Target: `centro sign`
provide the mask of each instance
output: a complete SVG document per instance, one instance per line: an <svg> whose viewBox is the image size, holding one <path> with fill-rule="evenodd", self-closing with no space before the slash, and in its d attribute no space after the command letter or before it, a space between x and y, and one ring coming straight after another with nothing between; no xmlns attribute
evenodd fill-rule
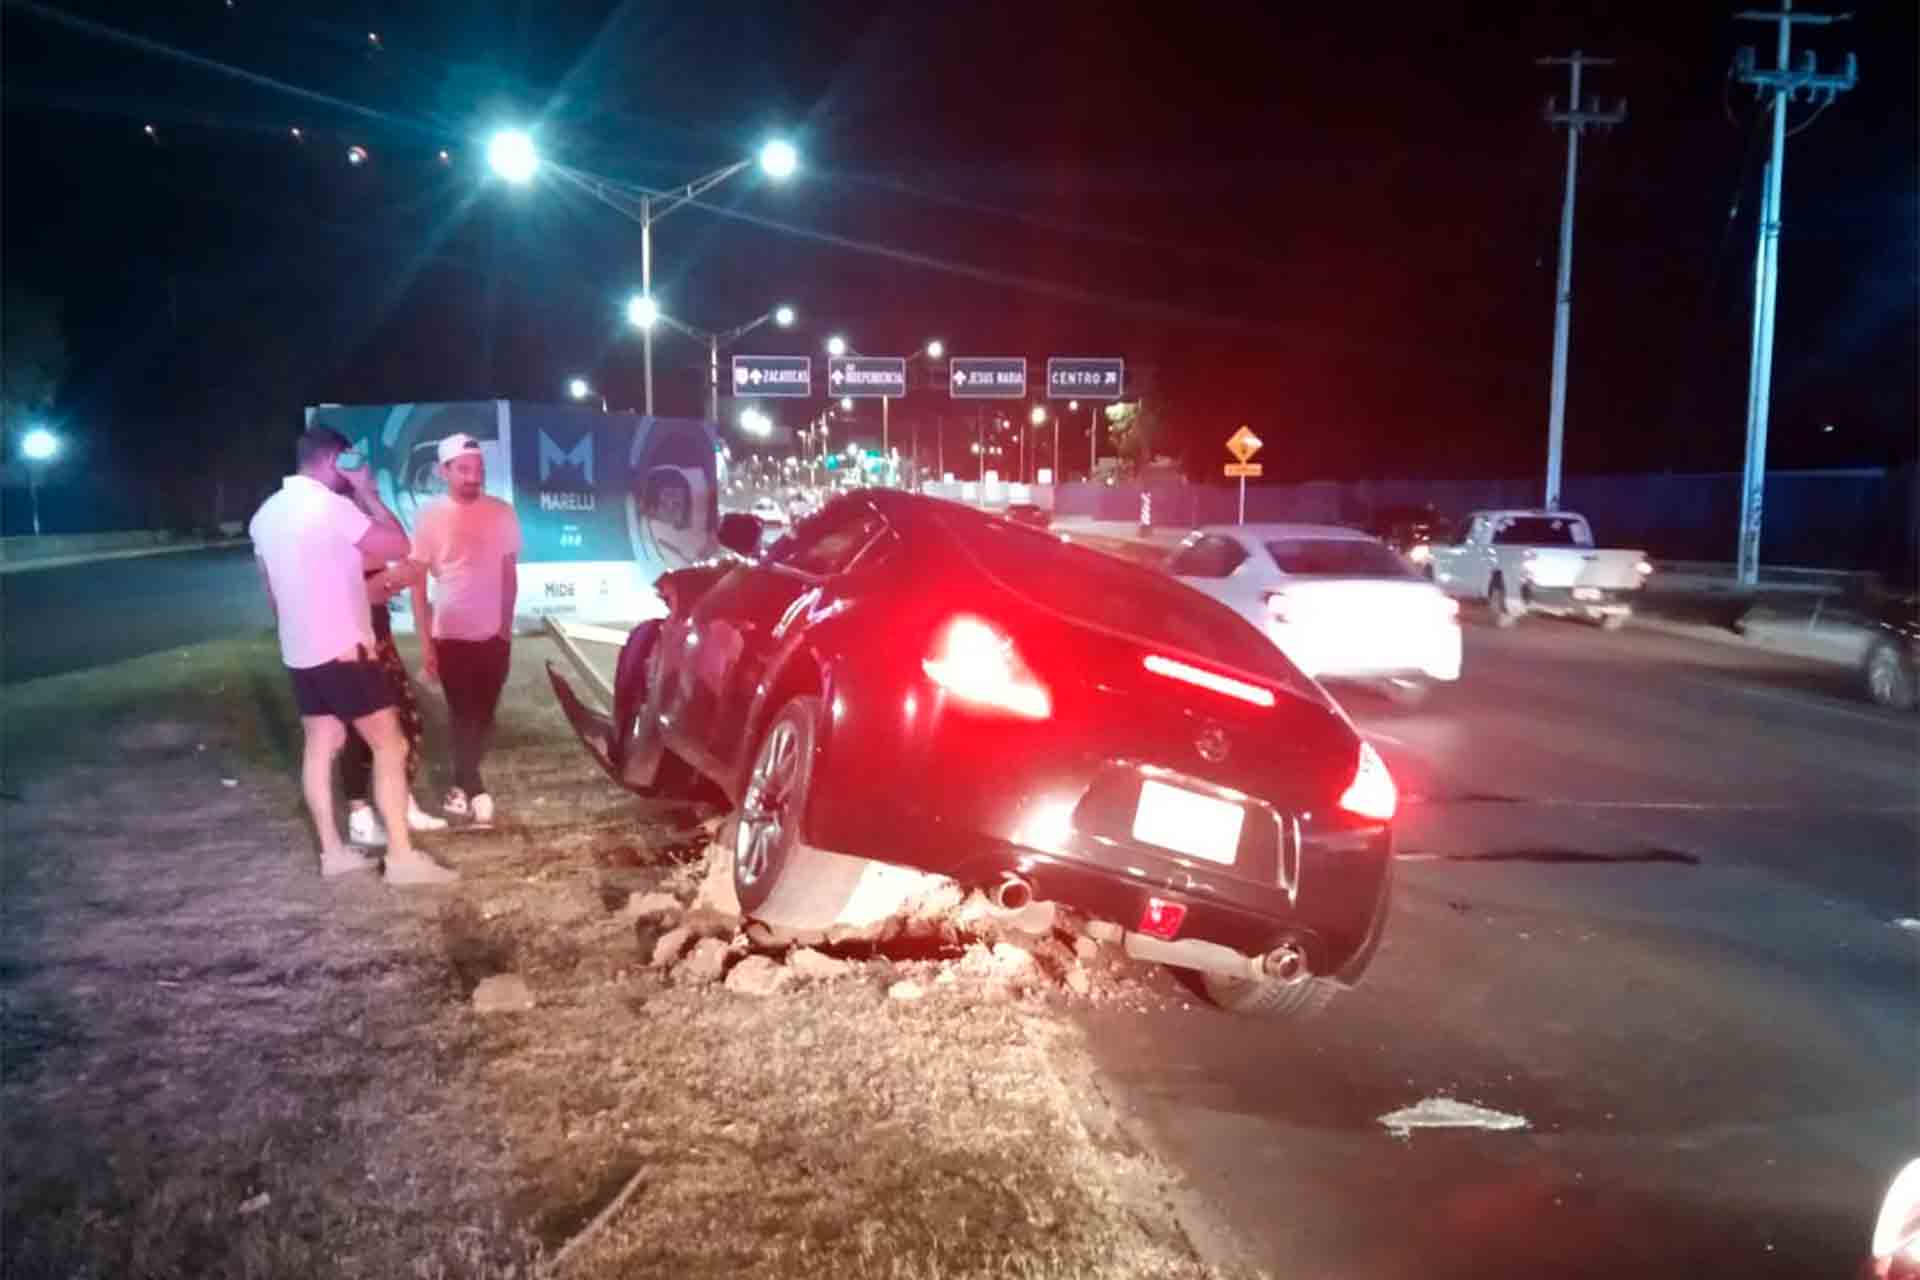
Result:
<svg viewBox="0 0 1920 1280"><path fill-rule="evenodd" d="M736 395L766 397L806 398L811 396L811 356L765 356L737 355L732 358L733 386Z"/></svg>
<svg viewBox="0 0 1920 1280"><path fill-rule="evenodd" d="M845 356L829 358L829 395L856 398L897 398L906 395L906 358Z"/></svg>

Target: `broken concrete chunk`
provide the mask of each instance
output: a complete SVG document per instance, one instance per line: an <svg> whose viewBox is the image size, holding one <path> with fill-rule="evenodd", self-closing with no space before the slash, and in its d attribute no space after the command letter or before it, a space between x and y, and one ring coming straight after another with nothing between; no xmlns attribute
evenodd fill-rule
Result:
<svg viewBox="0 0 1920 1280"><path fill-rule="evenodd" d="M1083 963L1091 963L1099 957L1099 944L1090 938L1083 937L1076 939L1074 946L1074 952L1077 959Z"/></svg>
<svg viewBox="0 0 1920 1280"><path fill-rule="evenodd" d="M805 948L792 952L789 958L789 967L797 977L815 981L828 981L842 977L850 973L851 965L846 961L829 956L815 950Z"/></svg>
<svg viewBox="0 0 1920 1280"><path fill-rule="evenodd" d="M917 983L911 980L900 980L888 988L887 994L890 999L898 1001L913 1001L921 999L925 993L924 989Z"/></svg>
<svg viewBox="0 0 1920 1280"><path fill-rule="evenodd" d="M694 898L693 907L695 911L705 911L737 921L741 914L741 909L734 886L731 850L715 845L709 857L706 873Z"/></svg>
<svg viewBox="0 0 1920 1280"><path fill-rule="evenodd" d="M1076 994L1083 996L1088 995L1091 990L1091 979L1084 969L1076 966L1067 972L1066 979L1067 986Z"/></svg>
<svg viewBox="0 0 1920 1280"><path fill-rule="evenodd" d="M676 977L683 977L693 982L710 983L719 980L724 972L729 944L718 938L704 938L696 944L676 970Z"/></svg>
<svg viewBox="0 0 1920 1280"><path fill-rule="evenodd" d="M511 1012L532 1009L535 1003L531 990L521 976L511 973L494 975L484 979L476 986L472 996L472 1008L481 1013Z"/></svg>
<svg viewBox="0 0 1920 1280"><path fill-rule="evenodd" d="M1088 922L1085 931L1086 935L1097 942L1117 944L1122 943L1124 932L1120 926L1110 922L1097 920Z"/></svg>
<svg viewBox="0 0 1920 1280"><path fill-rule="evenodd" d="M653 967L664 968L676 963L691 941L693 936L691 931L684 926L669 931L660 937L653 947L650 962Z"/></svg>
<svg viewBox="0 0 1920 1280"><path fill-rule="evenodd" d="M765 956L749 956L738 963L726 977L725 985L728 990L747 996L764 997L774 995L790 983L794 976L790 970Z"/></svg>
<svg viewBox="0 0 1920 1280"><path fill-rule="evenodd" d="M1013 931L1038 937L1050 936L1055 927L1058 911L1055 903L1037 901L1007 918L1007 927Z"/></svg>

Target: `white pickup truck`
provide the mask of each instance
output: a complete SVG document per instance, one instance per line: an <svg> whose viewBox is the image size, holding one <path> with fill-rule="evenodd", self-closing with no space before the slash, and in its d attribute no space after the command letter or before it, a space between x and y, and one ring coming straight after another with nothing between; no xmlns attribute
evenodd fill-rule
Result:
<svg viewBox="0 0 1920 1280"><path fill-rule="evenodd" d="M1474 512L1457 532L1458 542L1431 544L1425 561L1436 585L1454 598L1486 603L1495 624L1506 628L1531 611L1591 620L1610 630L1622 626L1632 614L1631 598L1642 586L1653 568L1640 550L1596 549L1589 524L1581 515L1563 511L1504 510Z"/></svg>

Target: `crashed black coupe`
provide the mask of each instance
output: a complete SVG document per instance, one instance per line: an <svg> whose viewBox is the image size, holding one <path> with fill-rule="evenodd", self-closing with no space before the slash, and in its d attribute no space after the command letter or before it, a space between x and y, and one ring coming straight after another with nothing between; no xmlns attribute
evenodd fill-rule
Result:
<svg viewBox="0 0 1920 1280"><path fill-rule="evenodd" d="M728 516L721 539L738 554L659 579L670 616L636 628L620 656L611 715L589 709L550 666L555 693L587 748L616 782L647 795L715 785L736 811L728 830L742 909L769 920L809 894L818 851L934 872L983 891L1008 910L1049 899L1119 927L1130 955L1198 971L1211 997L1230 1008L1287 1015L1316 1008L1369 964L1387 909L1396 790L1383 762L1330 699L1232 611L1160 574L960 505L883 489L840 496L760 555L752 517Z"/></svg>

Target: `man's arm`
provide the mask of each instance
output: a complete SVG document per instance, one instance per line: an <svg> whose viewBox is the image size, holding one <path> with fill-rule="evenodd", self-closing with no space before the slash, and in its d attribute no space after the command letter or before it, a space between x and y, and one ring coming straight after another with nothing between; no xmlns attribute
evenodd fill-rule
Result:
<svg viewBox="0 0 1920 1280"><path fill-rule="evenodd" d="M507 638L511 638L517 598L517 554L508 554L503 558L501 595L502 603L502 621L500 635Z"/></svg>
<svg viewBox="0 0 1920 1280"><path fill-rule="evenodd" d="M271 613L277 624L278 618L277 602L274 596L271 579L266 562L262 557L256 556L256 564L263 588L267 596Z"/></svg>
<svg viewBox="0 0 1920 1280"><path fill-rule="evenodd" d="M356 544L364 555L384 563L405 558L409 551L409 538L404 528L380 498L375 486L371 466L341 473L348 478L351 499L371 521L371 525Z"/></svg>

